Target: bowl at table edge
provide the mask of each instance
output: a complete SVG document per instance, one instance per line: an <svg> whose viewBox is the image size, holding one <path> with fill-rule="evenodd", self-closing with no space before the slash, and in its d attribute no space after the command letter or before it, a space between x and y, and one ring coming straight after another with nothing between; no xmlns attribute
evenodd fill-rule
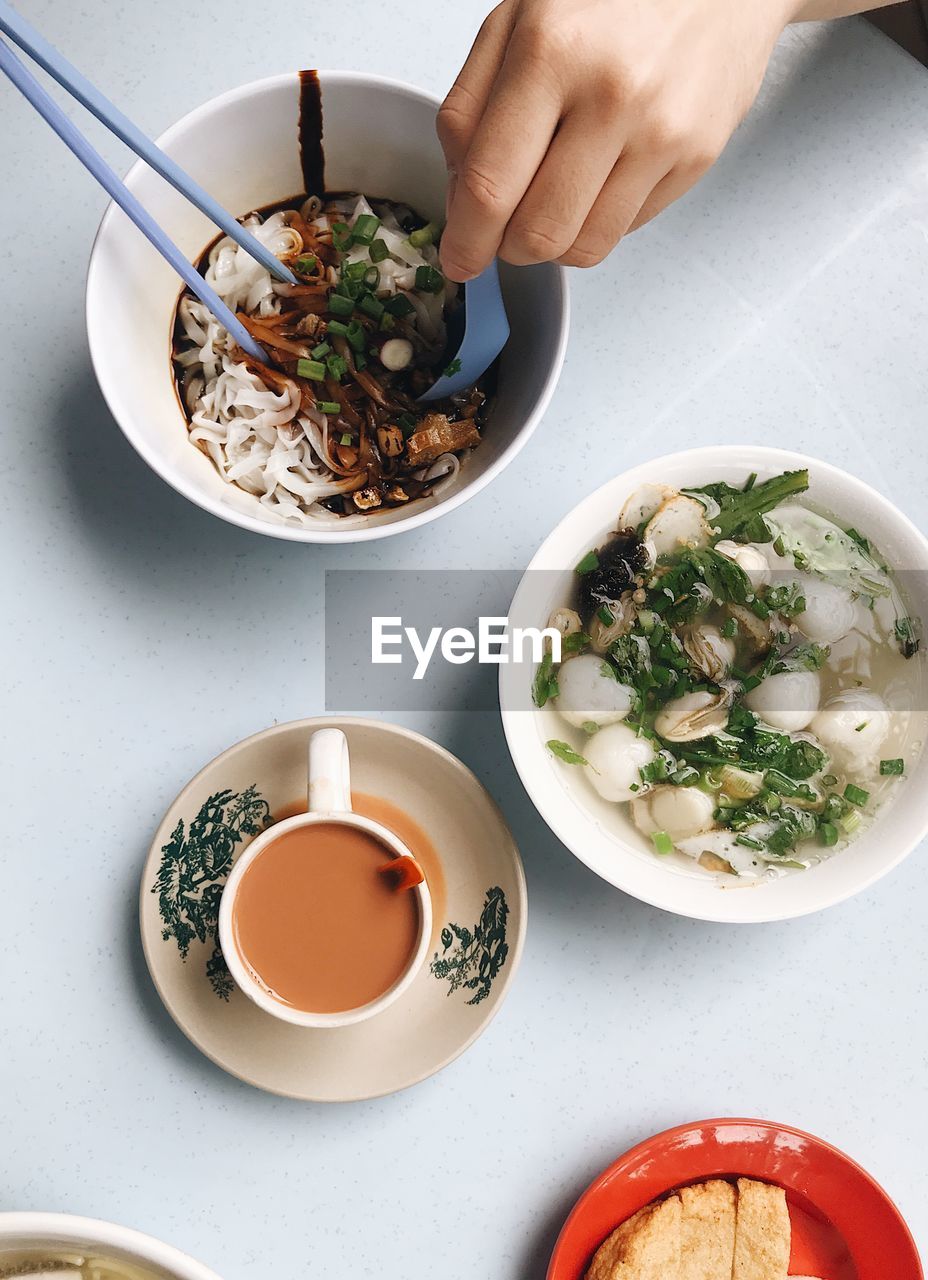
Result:
<svg viewBox="0 0 928 1280"><path fill-rule="evenodd" d="M898 789L878 810L870 826L846 847L816 866L775 880L749 883L707 873L683 855L661 858L617 807L599 798L581 772L558 761L545 747L546 740L563 736L563 724L553 707L532 709L529 690L533 672L525 663L500 666L500 697L503 723L510 752L528 794L550 828L575 856L612 885L643 901L684 916L720 922L752 923L792 918L827 908L865 889L900 863L928 833L928 808L922 798L928 786L928 753L923 748ZM509 614L511 627L544 626L553 608L570 601L575 566L586 552L602 543L614 528L622 503L641 483L656 482L682 487L723 480L742 484L752 471L764 479L781 471L808 468L810 475L809 502L852 524L880 550L893 570L907 572L904 590L911 613L928 621L928 540L887 499L856 477L806 455L746 444L693 449L645 463L609 481L574 508L542 543L517 588ZM915 657L924 680L924 652Z"/></svg>
<svg viewBox="0 0 928 1280"><path fill-rule="evenodd" d="M177 1249L138 1231L103 1221L68 1214L37 1212L1 1212L0 1217L0 1262L5 1252L11 1253L22 1250L71 1250L80 1253L94 1253L110 1259L152 1268L159 1279L172 1280L220 1280L216 1273Z"/></svg>
<svg viewBox="0 0 928 1280"><path fill-rule="evenodd" d="M253 496L222 480L209 459L188 441L186 420L176 394L170 360L171 325L181 281L116 206L111 204L104 214L91 255L86 291L86 316L91 357L103 395L124 434L149 466L177 491L217 517L252 531L287 540L329 543L375 539L417 527L455 509L499 475L528 441L553 395L566 347L569 310L565 270L554 263L516 269L504 266L501 275L512 335L501 359L498 391L481 445L465 458L455 482L440 495L369 515L322 518L305 528L273 518ZM327 189L354 190L407 203L429 218L443 218L446 169L434 130L438 98L399 82L355 72L320 72ZM158 143L235 216L297 194L303 189L298 140L300 80L296 71L244 85L205 103L170 127ZM125 183L193 262L217 232L215 226L140 161L130 170Z"/></svg>

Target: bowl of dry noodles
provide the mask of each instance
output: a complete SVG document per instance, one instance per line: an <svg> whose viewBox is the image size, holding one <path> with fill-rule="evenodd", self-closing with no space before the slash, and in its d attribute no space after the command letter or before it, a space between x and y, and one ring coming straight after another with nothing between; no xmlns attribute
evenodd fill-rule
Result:
<svg viewBox="0 0 928 1280"><path fill-rule="evenodd" d="M145 461L178 492L224 520L266 535L304 542L344 542L378 538L422 525L466 501L497 476L525 445L548 406L563 360L569 322L564 269L550 263L500 272L512 335L502 355L475 386L431 403L419 399L453 363L454 341L463 324L464 290L442 275L439 253L446 175L434 128L437 100L424 92L381 78L347 72L300 72L255 82L208 102L167 131L158 142L290 268L296 283L282 283L140 163L125 180L265 350L266 362L247 355L112 205L104 215L92 253L87 286L87 322L92 361L104 396L121 429Z"/></svg>

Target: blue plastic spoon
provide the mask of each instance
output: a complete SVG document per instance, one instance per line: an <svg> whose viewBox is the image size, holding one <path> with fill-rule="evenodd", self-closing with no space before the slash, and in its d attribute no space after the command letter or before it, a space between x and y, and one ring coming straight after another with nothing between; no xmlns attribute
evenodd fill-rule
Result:
<svg viewBox="0 0 928 1280"><path fill-rule="evenodd" d="M449 396L473 386L501 352L510 335L510 328L500 287L498 261L494 262L477 277L465 284L465 304L462 309L463 331L459 347L449 366L454 371L443 374L428 391L419 397L419 402L426 403ZM449 329L449 350L453 350L455 335L451 330L455 322L453 316Z"/></svg>

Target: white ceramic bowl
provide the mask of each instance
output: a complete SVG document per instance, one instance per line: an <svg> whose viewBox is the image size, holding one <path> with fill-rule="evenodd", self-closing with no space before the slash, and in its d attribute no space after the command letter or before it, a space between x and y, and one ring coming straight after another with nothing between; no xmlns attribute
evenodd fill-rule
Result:
<svg viewBox="0 0 928 1280"><path fill-rule="evenodd" d="M551 398L563 360L568 330L568 301L565 270L552 264L501 272L512 335L502 359L498 393L482 444L465 462L454 485L438 496L378 513L294 527L267 514L256 499L222 480L208 458L188 442L186 423L175 392L169 356L171 322L180 286L178 278L117 207L111 205L103 217L90 260L85 304L91 357L105 400L128 439L153 470L187 498L226 521L273 537L306 542L345 542L378 538L416 527L454 509L496 477L528 441ZM446 171L434 127L438 100L420 90L382 78L350 72L320 72L327 188L357 191L408 202L425 216L442 218ZM248 84L203 104L167 131L158 143L236 216L302 191L298 142L299 80L296 72ZM126 183L191 260L195 260L216 233L215 226L140 162L128 174Z"/></svg>
<svg viewBox="0 0 928 1280"><path fill-rule="evenodd" d="M545 747L546 740L563 737L563 723L554 708L530 709L531 673L523 663L500 667L500 692L503 722L512 758L531 799L552 830L577 857L608 882L644 901L688 917L727 922L759 922L795 917L828 907L868 887L898 864L928 833L928 808L923 801L928 782L928 752L923 751L894 796L879 809L871 826L845 849L815 867L768 882L739 882L704 872L682 854L660 859L618 806L600 799L582 774L559 762ZM753 470L763 479L786 469L809 468L811 503L844 519L873 541L894 569L905 572L904 584L911 612L928 621L928 540L881 495L848 473L803 455L763 447L721 446L686 451L649 462L608 482L569 513L542 544L515 594L509 617L512 627L545 625L552 609L570 600L576 565L587 551L603 542L614 528L620 506L636 487L649 481L678 487L722 480L741 484ZM923 722L914 739L924 741L925 707L916 709ZM925 665L924 653L911 660Z"/></svg>
<svg viewBox="0 0 928 1280"><path fill-rule="evenodd" d="M0 1262L6 1252L46 1248L98 1254L116 1261L130 1262L142 1267L149 1265L159 1277L167 1277L171 1280L220 1280L214 1272L180 1251L138 1231L102 1221L64 1214L35 1212L0 1213Z"/></svg>

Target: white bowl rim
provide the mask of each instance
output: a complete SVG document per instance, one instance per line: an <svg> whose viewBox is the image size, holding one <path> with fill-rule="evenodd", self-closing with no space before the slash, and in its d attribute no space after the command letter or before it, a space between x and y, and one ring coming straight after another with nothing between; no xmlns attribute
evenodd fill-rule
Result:
<svg viewBox="0 0 928 1280"><path fill-rule="evenodd" d="M197 506L223 520L256 533L284 540L314 544L364 542L411 531L453 511L488 486L527 444L547 410L556 387L566 355L570 324L570 304L567 271L560 263L546 264L555 268L556 294L551 300L552 310L559 315L557 345L551 364L537 392L535 406L510 444L487 470L464 484L460 490L431 506L412 511L407 517L385 525L347 529L295 526L263 520L219 502L183 476L174 473L137 432L133 423L118 416L95 341L91 309L91 287L99 266L98 251L119 208L111 201L104 211L92 245L85 282L85 319L91 363L107 408L132 446L157 476ZM162 149L168 147L177 135L205 119L217 109L265 91L290 85L299 71L290 71L250 81L205 101L181 117L155 140ZM357 71L318 69L320 82L375 85L438 107L441 98L399 79ZM130 167L123 181L131 188L135 178L147 167L141 159Z"/></svg>
<svg viewBox="0 0 928 1280"><path fill-rule="evenodd" d="M135 1261L146 1262L177 1276L178 1280L220 1280L216 1273L186 1253L146 1233L103 1220L65 1213L34 1211L0 1212L0 1250L14 1237L32 1237L40 1247L43 1242L62 1239L89 1246L101 1252L111 1249L124 1253Z"/></svg>
<svg viewBox="0 0 928 1280"><path fill-rule="evenodd" d="M608 883L647 904L689 918L727 924L758 924L797 918L827 909L867 889L899 865L928 835L928 805L922 809L920 819L894 840L894 852L884 856L871 872L848 877L848 882L786 909L756 909L758 904L763 908L763 886L736 896L751 907L739 916L706 909L685 909L665 902L660 893L643 890L623 859L616 859L615 874L609 878L587 853L589 846L583 835L602 834L594 819L574 808L566 818L566 807L558 804L560 793L545 785L545 779L530 768L523 752L527 732L537 733L533 714L503 706L502 688L517 668L500 667L501 720L510 754L528 796L546 824L572 854ZM767 467L773 470L814 468L866 502L920 547L924 561L928 567L928 539L902 511L866 482L839 467L807 454L762 445L731 444L698 447L652 458L608 480L570 509L545 538L528 564L510 605L510 618L518 615L518 604L529 573L536 570L563 570L565 566L554 553L565 527L579 519L586 508L593 508L615 489L616 511L635 485L659 479L662 466L717 466L738 462L748 469ZM629 851L619 837L612 836L620 853ZM884 816L878 812L869 830L881 825ZM719 892L720 899L735 900L735 894ZM790 879L802 882L800 875Z"/></svg>

